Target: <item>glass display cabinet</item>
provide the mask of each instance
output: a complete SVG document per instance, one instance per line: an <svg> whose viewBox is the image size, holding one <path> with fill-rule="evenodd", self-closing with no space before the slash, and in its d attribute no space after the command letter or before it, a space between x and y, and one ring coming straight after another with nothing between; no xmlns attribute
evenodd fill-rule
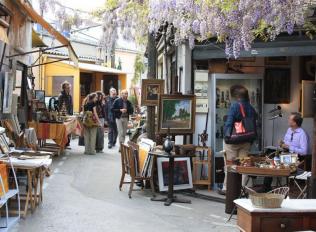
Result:
<svg viewBox="0 0 316 232"><path fill-rule="evenodd" d="M257 120L257 126L258 138L253 144L251 150L252 153L256 153L262 150L263 139L262 138L263 132L262 127L263 97L263 83L262 76L255 74L210 74L209 81L209 104L210 110L209 119L210 125L208 129L208 132L214 156L214 164L215 162L215 158L221 156L223 150L224 140L224 126L228 111L231 105L234 100L232 98L230 94L230 88L234 85L242 85L248 89L250 101L251 104L255 109L258 115Z"/></svg>

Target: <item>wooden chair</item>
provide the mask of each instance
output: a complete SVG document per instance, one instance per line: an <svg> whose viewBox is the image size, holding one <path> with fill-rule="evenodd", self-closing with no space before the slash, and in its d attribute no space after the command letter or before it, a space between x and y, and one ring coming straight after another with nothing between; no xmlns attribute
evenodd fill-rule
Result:
<svg viewBox="0 0 316 232"><path fill-rule="evenodd" d="M151 177L145 177L141 176L141 174L138 169L138 163L137 165L138 160L136 156L137 156L137 149L135 149L135 147L124 144L121 144L121 159L122 173L119 188L121 192L123 184L130 184L128 195L130 199L131 197L132 191L134 191L134 185L136 181L142 181L146 180L150 181L151 188L154 194L154 189L153 182ZM125 181L125 175L129 175L131 179L130 181Z"/></svg>

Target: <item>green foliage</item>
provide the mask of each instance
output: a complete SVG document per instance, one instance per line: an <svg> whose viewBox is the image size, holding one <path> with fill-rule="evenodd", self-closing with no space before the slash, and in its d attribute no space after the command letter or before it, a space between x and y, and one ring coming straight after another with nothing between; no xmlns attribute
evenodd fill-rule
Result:
<svg viewBox="0 0 316 232"><path fill-rule="evenodd" d="M132 80L132 84L136 85L140 80L141 78L142 72L143 74L145 70L145 66L143 62L143 55L137 54L135 61L134 68L134 76Z"/></svg>
<svg viewBox="0 0 316 232"><path fill-rule="evenodd" d="M136 106L137 104L137 100L135 95L132 95L128 97L128 99L132 104L132 105Z"/></svg>
<svg viewBox="0 0 316 232"><path fill-rule="evenodd" d="M164 119L169 120L173 119L172 118L172 117L176 111L176 108L175 107L178 102L174 100L165 100L164 102L163 100L164 118Z"/></svg>
<svg viewBox="0 0 316 232"><path fill-rule="evenodd" d="M305 31L306 35L307 36L312 40L316 34L316 25L311 22L306 22L303 27Z"/></svg>

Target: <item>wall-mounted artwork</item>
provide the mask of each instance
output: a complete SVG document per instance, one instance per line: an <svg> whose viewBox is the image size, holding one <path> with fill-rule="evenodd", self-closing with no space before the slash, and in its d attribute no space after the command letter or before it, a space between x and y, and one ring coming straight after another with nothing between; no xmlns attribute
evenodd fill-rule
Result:
<svg viewBox="0 0 316 232"><path fill-rule="evenodd" d="M264 103L267 104L286 104L290 103L291 81L291 69L289 68L277 68L279 67L274 68L270 67L272 68L266 68L265 70L264 89Z"/></svg>
<svg viewBox="0 0 316 232"><path fill-rule="evenodd" d="M38 101L43 103L44 102L45 104L45 91L43 90L35 90L35 99L39 100Z"/></svg>
<svg viewBox="0 0 316 232"><path fill-rule="evenodd" d="M316 56L301 56L300 59L300 78L301 82L303 80L315 81L316 80L315 76L316 72Z"/></svg>
<svg viewBox="0 0 316 232"><path fill-rule="evenodd" d="M170 133L175 134L187 134L194 133L195 125L195 118L196 100L194 95L184 95L178 94L180 95L160 95L159 104L158 127L159 133L167 133L170 128Z"/></svg>
<svg viewBox="0 0 316 232"><path fill-rule="evenodd" d="M142 105L149 106L154 106L158 105L159 101L159 95L164 93L164 80L154 79L143 79L142 82L141 101Z"/></svg>

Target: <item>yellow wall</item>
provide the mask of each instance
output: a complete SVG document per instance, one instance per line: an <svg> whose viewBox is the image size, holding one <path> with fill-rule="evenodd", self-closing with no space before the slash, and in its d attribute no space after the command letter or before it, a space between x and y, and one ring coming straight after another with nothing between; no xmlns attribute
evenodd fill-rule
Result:
<svg viewBox="0 0 316 232"><path fill-rule="evenodd" d="M51 96L52 94L53 76L73 76L74 79L73 82L74 83L72 87L73 88L73 92L74 112L79 112L80 90L80 73L79 68L74 67L70 65L61 62L57 62L57 63L50 64L43 66L45 67L44 76L44 82L41 86L45 86L45 91L47 96ZM52 59L47 59L46 62L54 61Z"/></svg>
<svg viewBox="0 0 316 232"><path fill-rule="evenodd" d="M42 66L42 73L41 77L36 77L36 86L40 86L45 90L46 96L52 96L53 80L52 76L73 76L74 80L73 81L73 92L74 112L79 112L81 103L80 84L80 72L87 72L71 65L65 64L67 63L58 62L56 63L48 64ZM101 81L103 78L104 73L93 73L92 91L96 91L101 90ZM126 74L120 74L119 79L121 83L121 89L125 89L127 86ZM54 61L55 60L45 57L42 61L42 63Z"/></svg>

